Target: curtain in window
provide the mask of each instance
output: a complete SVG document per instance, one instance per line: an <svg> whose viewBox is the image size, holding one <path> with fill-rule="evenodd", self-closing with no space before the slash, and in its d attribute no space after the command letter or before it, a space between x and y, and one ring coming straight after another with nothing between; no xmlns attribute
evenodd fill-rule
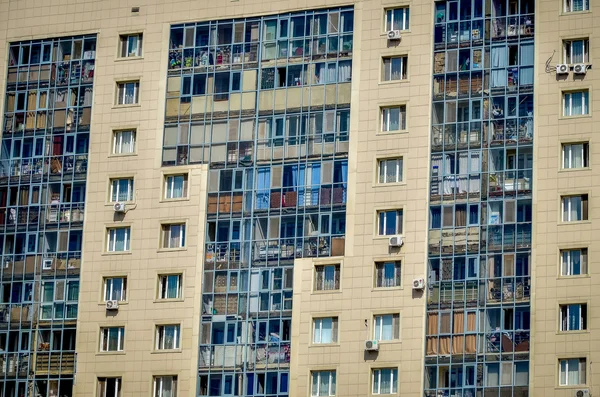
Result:
<svg viewBox="0 0 600 397"><path fill-rule="evenodd" d="M571 262L571 267L572 269L571 274L574 275L582 274L581 269L581 251L577 250L572 250L571 252L570 250Z"/></svg>
<svg viewBox="0 0 600 397"><path fill-rule="evenodd" d="M179 276L177 275L171 275L167 276L167 298L169 299L173 299L178 298Z"/></svg>
<svg viewBox="0 0 600 397"><path fill-rule="evenodd" d="M451 322L452 318L450 313L441 313L440 320L440 334L449 334L451 331ZM447 355L451 353L451 336L440 336L440 354Z"/></svg>
<svg viewBox="0 0 600 397"><path fill-rule="evenodd" d="M584 40L575 40L571 42L570 41L571 49L571 63L581 63L585 62L585 58L584 54L585 50Z"/></svg>
<svg viewBox="0 0 600 397"><path fill-rule="evenodd" d="M176 388L176 384L174 380L170 377L164 377L159 380L160 387L157 387L157 393L161 393L156 397L174 397L174 391Z"/></svg>
<svg viewBox="0 0 600 397"><path fill-rule="evenodd" d="M477 336L475 334L471 334L466 336L466 340L465 349L466 353L471 354L476 353L476 340ZM476 332L476 312L468 312L467 315L467 332Z"/></svg>
<svg viewBox="0 0 600 397"><path fill-rule="evenodd" d="M126 229L124 228L119 228L112 231L114 238L113 236L115 243L115 251L125 251L127 246L126 241Z"/></svg>
<svg viewBox="0 0 600 397"><path fill-rule="evenodd" d="M392 370L390 369L381 369L380 372L380 388L379 393L382 394L389 394L391 393L392 385L391 381L392 375Z"/></svg>
<svg viewBox="0 0 600 397"><path fill-rule="evenodd" d="M568 308L568 330L580 330L581 307L578 305L569 305Z"/></svg>
<svg viewBox="0 0 600 397"><path fill-rule="evenodd" d="M324 278L325 282L324 289L329 290L333 290L335 287L335 267L333 266L325 266L324 269Z"/></svg>
<svg viewBox="0 0 600 397"><path fill-rule="evenodd" d="M174 176L173 179L173 197L183 197L184 193L183 192L184 177L182 176Z"/></svg>
<svg viewBox="0 0 600 397"><path fill-rule="evenodd" d="M331 318L324 318L320 320L321 324L321 343L332 343L333 339L333 333L332 335L333 328L332 323L333 323Z"/></svg>
<svg viewBox="0 0 600 397"><path fill-rule="evenodd" d="M340 61L338 67L338 82L347 82L351 81L352 70L352 66L351 61Z"/></svg>
<svg viewBox="0 0 600 397"><path fill-rule="evenodd" d="M569 11L582 11L587 9L587 1L589 0L571 0L571 10Z"/></svg>
<svg viewBox="0 0 600 397"><path fill-rule="evenodd" d="M491 53L492 68L504 68L492 70L491 75L491 87L505 87L507 84L507 73L505 67L507 66L508 52L506 47L502 46L503 47L493 47Z"/></svg>
<svg viewBox="0 0 600 397"><path fill-rule="evenodd" d="M108 350L111 351L117 351L119 347L118 345L119 341L119 329L117 328L109 328L107 334L108 332Z"/></svg>
<svg viewBox="0 0 600 397"><path fill-rule="evenodd" d="M46 282L43 286L43 294L42 301L45 302L53 302L54 298L54 283L50 282Z"/></svg>
<svg viewBox="0 0 600 397"><path fill-rule="evenodd" d="M67 295L66 300L72 301L76 301L78 299L79 289L79 282L77 281L72 281L67 284Z"/></svg>
<svg viewBox="0 0 600 397"><path fill-rule="evenodd" d="M381 317L381 328L382 326L381 334L381 339L384 340L390 340L394 339L393 315L385 315ZM377 335L380 335L378 332Z"/></svg>
<svg viewBox="0 0 600 397"><path fill-rule="evenodd" d="M428 313L427 331L427 335L438 335L438 313ZM426 344L426 355L438 355L437 337L435 336L428 336Z"/></svg>
<svg viewBox="0 0 600 397"><path fill-rule="evenodd" d="M453 331L454 334L452 344L453 354L464 354L464 342L465 338L463 334L464 334L464 312L460 311L460 312L454 312Z"/></svg>

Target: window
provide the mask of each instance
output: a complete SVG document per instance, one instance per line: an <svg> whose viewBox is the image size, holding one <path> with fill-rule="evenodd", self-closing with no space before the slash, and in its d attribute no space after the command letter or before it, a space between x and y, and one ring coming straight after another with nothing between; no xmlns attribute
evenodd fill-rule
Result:
<svg viewBox="0 0 600 397"><path fill-rule="evenodd" d="M399 339L399 314L388 314L384 315L378 315L374 317L374 339L379 341L394 340Z"/></svg>
<svg viewBox="0 0 600 397"><path fill-rule="evenodd" d="M182 174L180 175L171 175L165 176L165 199L174 199L187 197L188 174Z"/></svg>
<svg viewBox="0 0 600 397"><path fill-rule="evenodd" d="M97 397L121 397L121 377L111 377L109 378L98 378L98 388Z"/></svg>
<svg viewBox="0 0 600 397"><path fill-rule="evenodd" d="M578 91L563 93L563 103L564 107L563 112L563 116L576 116L585 115L589 114L589 107L588 90L581 90L583 91Z"/></svg>
<svg viewBox="0 0 600 397"><path fill-rule="evenodd" d="M139 89L139 81L131 81L129 82L121 82L117 83L117 96L116 101L117 105L125 105L136 104L138 103Z"/></svg>
<svg viewBox="0 0 600 397"><path fill-rule="evenodd" d="M120 58L134 57L138 57L142 55L142 47L143 37L141 33L137 34L120 35Z"/></svg>
<svg viewBox="0 0 600 397"><path fill-rule="evenodd" d="M328 344L337 342L338 326L338 317L332 317L330 318L318 318L313 320L313 344Z"/></svg>
<svg viewBox="0 0 600 397"><path fill-rule="evenodd" d="M180 299L182 295L181 293L182 287L182 274L171 274L169 275L159 275L158 298L162 300L169 299Z"/></svg>
<svg viewBox="0 0 600 397"><path fill-rule="evenodd" d="M569 276L582 275L587 274L587 248L581 249L561 250L561 276Z"/></svg>
<svg viewBox="0 0 600 397"><path fill-rule="evenodd" d="M388 81L403 80L407 78L407 56L399 56L397 57L387 57L383 58L382 73L382 81Z"/></svg>
<svg viewBox="0 0 600 397"><path fill-rule="evenodd" d="M374 369L372 372L372 394L396 394L398 391L398 370L395 368L384 368L380 369Z"/></svg>
<svg viewBox="0 0 600 397"><path fill-rule="evenodd" d="M560 331L572 331L587 330L587 304L569 304L567 305L560 305Z"/></svg>
<svg viewBox="0 0 600 397"><path fill-rule="evenodd" d="M180 335L180 325L160 325L156 327L156 350L170 350L179 349L180 345L179 341Z"/></svg>
<svg viewBox="0 0 600 397"><path fill-rule="evenodd" d="M124 336L125 332L124 327L108 327L106 328L101 328L100 333L100 351L105 352L109 352L124 351Z"/></svg>
<svg viewBox="0 0 600 397"><path fill-rule="evenodd" d="M564 0L564 12L573 12L584 11L589 10L589 0Z"/></svg>
<svg viewBox="0 0 600 397"><path fill-rule="evenodd" d="M401 284L401 261L391 261L389 262L375 262L375 287L380 288L399 287Z"/></svg>
<svg viewBox="0 0 600 397"><path fill-rule="evenodd" d="M136 130L123 130L121 131L114 131L113 136L113 154L128 154L135 153L135 146Z"/></svg>
<svg viewBox="0 0 600 397"><path fill-rule="evenodd" d="M162 233L163 237L162 242L162 248L180 248L185 247L185 224L170 224L162 225Z"/></svg>
<svg viewBox="0 0 600 397"><path fill-rule="evenodd" d="M320 396L334 396L336 393L336 371L314 371L311 373L312 381L311 392L311 396L315 397Z"/></svg>
<svg viewBox="0 0 600 397"><path fill-rule="evenodd" d="M389 159L379 160L378 169L379 167L379 183L395 183L402 182L403 178L403 158L396 158L394 159Z"/></svg>
<svg viewBox="0 0 600 397"><path fill-rule="evenodd" d="M104 278L104 300L107 301L111 300L124 301L126 300L127 284L127 277L110 277L108 278Z"/></svg>
<svg viewBox="0 0 600 397"><path fill-rule="evenodd" d="M588 194L583 195L563 196L561 202L562 200L562 222L569 222L587 220L588 218Z"/></svg>
<svg viewBox="0 0 600 397"><path fill-rule="evenodd" d="M387 211L378 211L378 235L382 236L402 234L403 224L403 210L389 210Z"/></svg>
<svg viewBox="0 0 600 397"><path fill-rule="evenodd" d="M340 286L340 265L338 264L336 265L321 265L315 266L315 285L314 289L317 291L339 290Z"/></svg>
<svg viewBox="0 0 600 397"><path fill-rule="evenodd" d="M110 202L122 202L133 201L134 197L133 189L134 185L134 178L122 178L120 179L111 179L111 192L110 194L111 198Z"/></svg>
<svg viewBox="0 0 600 397"><path fill-rule="evenodd" d="M154 397L177 397L177 376L158 376L154 378Z"/></svg>
<svg viewBox="0 0 600 397"><path fill-rule="evenodd" d="M40 317L41 320L47 320L76 319L78 310L79 280L58 280L54 281L46 281L42 282L41 310ZM28 296L27 300L32 300Z"/></svg>
<svg viewBox="0 0 600 397"><path fill-rule="evenodd" d="M563 144L562 148L563 158L563 168L566 169L587 168L589 165L588 161L589 155L589 147L588 143L575 143L571 144Z"/></svg>
<svg viewBox="0 0 600 397"><path fill-rule="evenodd" d="M403 105L394 107L382 108L381 112L382 116L381 127L382 132L390 132L404 130L406 129L406 106Z"/></svg>
<svg viewBox="0 0 600 397"><path fill-rule="evenodd" d="M107 252L122 252L130 250L130 227L120 227L116 228L111 228L107 229Z"/></svg>
<svg viewBox="0 0 600 397"><path fill-rule="evenodd" d="M589 62L589 39L567 40L563 41L563 59L564 63L569 64L585 63Z"/></svg>
<svg viewBox="0 0 600 397"><path fill-rule="evenodd" d="M409 29L409 7L400 7L402 8L387 9L385 12L385 31L396 30L405 30Z"/></svg>
<svg viewBox="0 0 600 397"><path fill-rule="evenodd" d="M586 358L574 358L572 359L563 359L559 360L559 385L562 386L583 385L586 384Z"/></svg>

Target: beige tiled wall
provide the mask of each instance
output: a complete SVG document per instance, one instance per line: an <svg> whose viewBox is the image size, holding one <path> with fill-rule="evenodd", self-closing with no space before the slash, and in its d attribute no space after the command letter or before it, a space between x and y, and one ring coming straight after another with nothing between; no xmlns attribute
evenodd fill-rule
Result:
<svg viewBox="0 0 600 397"><path fill-rule="evenodd" d="M598 4L591 0L591 12L579 13L569 15L562 12L562 0L540 0L536 6L536 68L535 150L534 173L535 182L534 205L534 227L532 317L532 336L531 395L538 397L546 396L569 397L575 395L575 389L588 388L593 395L600 390L599 372L595 363L600 357L600 345L597 334L600 318L598 305L600 294L598 272L600 213L600 143L596 124L600 116L599 91L600 76L595 64L600 60L600 27L596 16ZM590 37L592 67L582 79L575 79L573 73L559 79L554 72L545 70L547 59L552 70L556 64L563 63L562 39ZM572 357L587 357L587 385L573 388L558 387L558 359ZM559 249L587 247L589 275L566 279L559 276ZM563 303L588 303L588 330L583 332L559 333L559 305ZM589 193L589 220L570 224L561 224L560 195L575 193ZM584 117L562 118L561 90L590 88L590 115ZM590 141L590 168L582 170L562 170L561 143L578 142Z"/></svg>

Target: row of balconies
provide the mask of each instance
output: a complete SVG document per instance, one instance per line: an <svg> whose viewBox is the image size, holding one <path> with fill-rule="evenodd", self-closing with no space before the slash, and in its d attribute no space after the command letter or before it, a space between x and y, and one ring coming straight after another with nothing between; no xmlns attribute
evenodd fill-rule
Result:
<svg viewBox="0 0 600 397"><path fill-rule="evenodd" d="M24 183L34 181L61 179L85 179L87 173L88 159L88 154L81 154L79 155L73 155L55 156L44 158L35 158L16 160L6 160L0 161L0 184L17 183Z"/></svg>
<svg viewBox="0 0 600 397"><path fill-rule="evenodd" d="M453 229L443 230L429 230L429 255L445 255L458 254L467 252L470 253L508 251L527 249L531 249L532 235L532 229L530 223L516 225L512 224L480 227L476 226L468 227L458 227Z"/></svg>

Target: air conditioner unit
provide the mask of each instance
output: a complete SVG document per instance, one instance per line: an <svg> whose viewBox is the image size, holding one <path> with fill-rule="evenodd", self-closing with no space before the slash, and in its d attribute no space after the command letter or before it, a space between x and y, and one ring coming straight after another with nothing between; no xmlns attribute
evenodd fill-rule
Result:
<svg viewBox="0 0 600 397"><path fill-rule="evenodd" d="M573 68L573 73L576 74L586 74L587 69L587 65L585 64L575 64Z"/></svg>
<svg viewBox="0 0 600 397"><path fill-rule="evenodd" d="M422 278L418 278L413 280L413 289L416 290L420 290L424 289L425 285L425 280Z"/></svg>
<svg viewBox="0 0 600 397"><path fill-rule="evenodd" d="M44 270L48 270L52 269L53 260L50 258L44 258L42 264L42 269Z"/></svg>
<svg viewBox="0 0 600 397"><path fill-rule="evenodd" d="M575 391L575 397L589 397L589 389L580 389Z"/></svg>
<svg viewBox="0 0 600 397"><path fill-rule="evenodd" d="M401 236L397 235L398 236L393 236L389 238L389 247L401 247L403 244L403 240Z"/></svg>
<svg viewBox="0 0 600 397"><path fill-rule="evenodd" d="M115 203L113 209L114 207L114 211L118 213L124 213L125 211L125 204L123 203Z"/></svg>
<svg viewBox="0 0 600 397"><path fill-rule="evenodd" d="M387 32L387 36L388 40L399 40L401 39L401 35L400 30L391 30Z"/></svg>
<svg viewBox="0 0 600 397"><path fill-rule="evenodd" d="M119 305L117 300L110 300L106 301L106 310L118 310Z"/></svg>
<svg viewBox="0 0 600 397"><path fill-rule="evenodd" d="M377 351L379 350L379 346L377 340L366 340L365 343L365 351Z"/></svg>
<svg viewBox="0 0 600 397"><path fill-rule="evenodd" d="M556 73L559 74L568 74L569 72L569 65L565 64L560 64L556 65Z"/></svg>

